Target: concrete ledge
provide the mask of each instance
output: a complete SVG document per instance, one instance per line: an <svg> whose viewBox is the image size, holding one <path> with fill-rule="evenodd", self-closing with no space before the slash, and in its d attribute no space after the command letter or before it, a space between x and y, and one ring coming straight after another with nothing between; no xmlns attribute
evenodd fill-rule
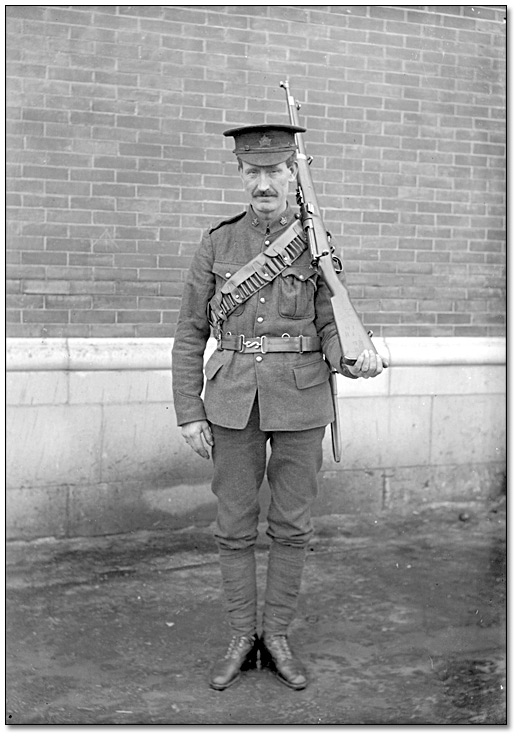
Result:
<svg viewBox="0 0 522 740"><path fill-rule="evenodd" d="M85 339L81 338L45 339L18 338L6 340L6 371L75 371L88 370L93 371L149 369L169 369L171 365L170 351L174 342L170 339Z"/></svg>
<svg viewBox="0 0 522 740"><path fill-rule="evenodd" d="M6 340L6 371L68 370L73 371L86 370L95 371L102 370L171 369L171 349L174 342L170 339L88 339L78 338L56 339L37 339L22 338ZM375 347L395 367L427 365L433 366L450 365L463 365L506 364L505 338L463 338L459 337L443 338L408 338L374 339ZM214 342L210 339L208 353L213 351Z"/></svg>

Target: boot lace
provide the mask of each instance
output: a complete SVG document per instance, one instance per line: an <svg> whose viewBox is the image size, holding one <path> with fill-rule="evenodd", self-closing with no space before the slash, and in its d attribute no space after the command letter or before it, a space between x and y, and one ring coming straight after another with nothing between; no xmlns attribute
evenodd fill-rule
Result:
<svg viewBox="0 0 522 740"><path fill-rule="evenodd" d="M245 649L245 648L253 646L253 638L243 635L235 635L231 640L228 646L225 658L226 659L239 657Z"/></svg>
<svg viewBox="0 0 522 740"><path fill-rule="evenodd" d="M289 645L286 636L274 636L266 639L266 644L270 651L277 660L281 661L288 660L292 660L293 656Z"/></svg>

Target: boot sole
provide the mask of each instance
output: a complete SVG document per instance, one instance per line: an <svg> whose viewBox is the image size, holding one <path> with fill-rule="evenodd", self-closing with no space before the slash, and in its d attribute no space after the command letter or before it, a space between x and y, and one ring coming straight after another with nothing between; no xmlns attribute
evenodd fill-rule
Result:
<svg viewBox="0 0 522 740"><path fill-rule="evenodd" d="M209 683L210 687L211 688L218 691L222 691L228 688L234 684L239 680L240 676L239 672L229 683L225 684L216 684L212 682Z"/></svg>

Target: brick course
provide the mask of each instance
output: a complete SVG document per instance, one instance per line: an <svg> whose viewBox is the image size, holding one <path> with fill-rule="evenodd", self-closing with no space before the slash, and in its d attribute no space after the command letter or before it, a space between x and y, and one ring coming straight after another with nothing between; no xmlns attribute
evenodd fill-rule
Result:
<svg viewBox="0 0 522 740"><path fill-rule="evenodd" d="M185 272L205 226L243 208L244 200L228 141L220 134L229 126L288 119L280 81L286 77L303 108L300 112L317 192L327 227L334 234L362 320L382 336L496 336L505 334L505 147L506 7L501 6L6 6L6 315L8 336L152 337L173 335Z"/></svg>

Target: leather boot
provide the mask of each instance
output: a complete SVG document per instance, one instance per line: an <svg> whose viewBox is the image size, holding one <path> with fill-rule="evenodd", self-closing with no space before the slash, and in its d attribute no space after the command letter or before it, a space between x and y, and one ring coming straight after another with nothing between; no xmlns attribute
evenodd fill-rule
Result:
<svg viewBox="0 0 522 740"><path fill-rule="evenodd" d="M304 665L292 654L286 635L279 635L267 636L261 638L259 645L261 666L269 668L276 676L280 681L293 690L301 690L307 687L307 679Z"/></svg>
<svg viewBox="0 0 522 740"><path fill-rule="evenodd" d="M224 656L217 660L211 672L210 683L211 688L218 690L223 690L229 687L238 680L241 671L245 671L257 667L258 643L258 639L256 635L251 636L245 635L234 635L230 643Z"/></svg>

